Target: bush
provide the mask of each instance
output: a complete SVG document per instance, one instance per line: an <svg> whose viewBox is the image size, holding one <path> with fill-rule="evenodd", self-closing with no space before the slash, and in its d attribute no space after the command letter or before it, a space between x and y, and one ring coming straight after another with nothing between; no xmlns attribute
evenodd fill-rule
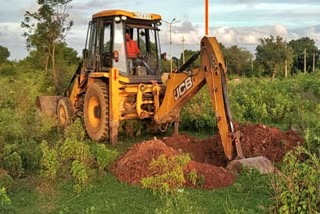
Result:
<svg viewBox="0 0 320 214"><path fill-rule="evenodd" d="M81 192L83 188L85 188L87 185L89 177L89 170L87 166L83 163L77 160L75 160L72 162L71 173L73 177L76 181L76 183L74 186L75 193L76 192Z"/></svg>
<svg viewBox="0 0 320 214"><path fill-rule="evenodd" d="M229 96L232 114L235 121L240 122L263 123L263 124L276 126L283 129L293 128L302 132L308 128L314 127L320 115L320 109L319 105L320 95L319 90L314 88L320 87L320 80L313 75L299 75L290 79L277 79L273 81L269 79L256 78L242 79L235 84L229 84ZM314 86L311 89L308 85Z"/></svg>
<svg viewBox="0 0 320 214"><path fill-rule="evenodd" d="M34 172L38 170L39 170L40 166L41 152L41 150L38 143L34 140L29 140L31 141L24 141L20 142L17 150L22 160L22 166L26 173L27 172Z"/></svg>
<svg viewBox="0 0 320 214"><path fill-rule="evenodd" d="M120 122L119 130L119 134L124 135L130 137L134 137L138 136L142 134L144 130L144 125L145 125L143 121L138 119L131 119L129 120L125 120Z"/></svg>
<svg viewBox="0 0 320 214"><path fill-rule="evenodd" d="M17 152L17 144L8 144L4 146L4 151L3 155L4 167L8 170L10 175L14 177L18 177L22 175L23 171L22 165L22 161L21 157Z"/></svg>
<svg viewBox="0 0 320 214"><path fill-rule="evenodd" d="M6 63L0 66L0 75L3 76L12 76L16 75L16 70L14 66L14 65L7 63Z"/></svg>
<svg viewBox="0 0 320 214"><path fill-rule="evenodd" d="M188 104L183 107L181 111L181 117L180 121L181 127L182 129L193 130L211 130L216 128L216 120L215 113L212 106L211 99L207 88L206 86L201 90L200 90L198 94L190 100Z"/></svg>
<svg viewBox="0 0 320 214"><path fill-rule="evenodd" d="M191 160L189 154L181 154L176 156L166 157L165 155L161 155L156 159L152 160L149 166L151 171L153 175L142 179L141 183L144 188L149 188L160 191L162 193L177 193L180 188L185 184L185 180L183 170L187 163Z"/></svg>
<svg viewBox="0 0 320 214"><path fill-rule="evenodd" d="M4 207L11 204L11 200L10 199L7 195L7 193L5 187L2 187L0 184L0 208L3 207Z"/></svg>
<svg viewBox="0 0 320 214"><path fill-rule="evenodd" d="M116 159L118 155L118 152L113 150L107 149L105 145L103 144L97 144L93 147L95 147L95 155L99 172L100 172L101 175L104 170L109 168Z"/></svg>
<svg viewBox="0 0 320 214"><path fill-rule="evenodd" d="M318 156L309 152L303 147L299 147L294 150L290 152L285 156L281 174L275 178L273 185L275 192L276 208L279 213L317 213L320 209L320 160Z"/></svg>
<svg viewBox="0 0 320 214"><path fill-rule="evenodd" d="M41 164L41 174L42 176L51 180L55 180L57 176L57 172L59 168L59 165L57 152L54 148L50 149L46 141L43 141L40 146L41 148L42 153Z"/></svg>
<svg viewBox="0 0 320 214"><path fill-rule="evenodd" d="M13 180L11 176L7 173L7 171L0 168L0 186L5 188L7 190L11 188L13 184Z"/></svg>

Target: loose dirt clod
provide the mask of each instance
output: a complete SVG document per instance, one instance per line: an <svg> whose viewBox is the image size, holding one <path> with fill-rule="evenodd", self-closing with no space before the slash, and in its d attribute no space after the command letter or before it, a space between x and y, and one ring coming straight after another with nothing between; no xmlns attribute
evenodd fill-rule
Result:
<svg viewBox="0 0 320 214"><path fill-rule="evenodd" d="M111 170L119 180L133 184L139 184L142 178L152 176L148 166L152 160L157 158L162 154L167 156L176 155L182 153L189 153L192 160L188 164L185 169L185 174L195 169L198 175L202 175L204 178L203 188L209 189L225 187L233 184L234 180L233 174L224 169L228 162L225 157L220 139L218 135L204 139L197 139L186 134L169 137L159 140L155 139L136 144L128 150L125 154L120 157ZM243 134L241 141L243 152L246 157L265 156L272 162L277 162L281 161L287 151L291 150L296 146L303 143L303 139L292 130L284 132L274 127L268 127L259 124L255 125L249 124L235 127ZM192 186L189 181L185 185Z"/></svg>

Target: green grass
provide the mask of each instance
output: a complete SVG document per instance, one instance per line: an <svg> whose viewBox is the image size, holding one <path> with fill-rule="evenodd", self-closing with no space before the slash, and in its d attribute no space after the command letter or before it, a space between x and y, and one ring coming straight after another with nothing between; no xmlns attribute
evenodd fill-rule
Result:
<svg viewBox="0 0 320 214"><path fill-rule="evenodd" d="M269 183L269 178L252 171L247 171L237 178L233 186L227 188L208 191L208 190L185 189L176 196L167 196L154 193L150 190L120 182L112 175L108 173L94 180L88 188L79 194L73 191L73 182L67 179L58 181L54 184L47 183L39 177L30 177L16 181L14 187L9 194L13 204L5 209L0 209L1 213L26 213L30 214L53 213L61 214L74 213L159 213L269 213L272 202L270 195L271 189Z"/></svg>
<svg viewBox="0 0 320 214"><path fill-rule="evenodd" d="M268 213L269 208L272 204L268 192L267 185L249 186L246 176L241 176L232 187L212 191L187 189L178 196L165 197L158 194L154 194L149 190L134 186L118 182L112 175L107 174L97 179L88 189L78 194L74 193L72 187L72 182L59 182L53 194L49 188L39 191L39 187L35 184L21 183L10 195L12 202L12 206L5 211L8 213L166 213L166 211L177 213L237 213L241 212L246 213ZM265 180L261 175L259 180Z"/></svg>

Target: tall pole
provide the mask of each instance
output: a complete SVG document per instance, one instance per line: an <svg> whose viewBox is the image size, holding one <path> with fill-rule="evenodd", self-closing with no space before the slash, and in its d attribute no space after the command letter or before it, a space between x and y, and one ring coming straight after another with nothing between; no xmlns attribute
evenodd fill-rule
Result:
<svg viewBox="0 0 320 214"><path fill-rule="evenodd" d="M185 41L184 37L182 37L183 47L183 56L182 61L183 59L183 65L185 62L185 54L184 41Z"/></svg>
<svg viewBox="0 0 320 214"><path fill-rule="evenodd" d="M313 64L312 71L314 74L315 70L315 51L313 54Z"/></svg>
<svg viewBox="0 0 320 214"><path fill-rule="evenodd" d="M306 47L304 50L304 73L306 73Z"/></svg>
<svg viewBox="0 0 320 214"><path fill-rule="evenodd" d="M173 20L170 24L169 26L171 27L169 27L170 31L170 72L172 72L172 39L171 35L172 29L172 23L173 22L175 18Z"/></svg>
<svg viewBox="0 0 320 214"><path fill-rule="evenodd" d="M209 5L208 1L209 0L205 0L205 35L208 35L208 3Z"/></svg>
<svg viewBox="0 0 320 214"><path fill-rule="evenodd" d="M171 48L172 44L172 36L171 38L172 26L174 23L177 23L181 21L177 21L176 18L173 18L171 22L170 22L163 20L161 21L163 21L169 25L169 32L170 48L170 71L171 73L173 69L171 68L173 67L172 64L172 46Z"/></svg>
<svg viewBox="0 0 320 214"><path fill-rule="evenodd" d="M289 61L285 60L285 75L286 79L288 75L288 62Z"/></svg>

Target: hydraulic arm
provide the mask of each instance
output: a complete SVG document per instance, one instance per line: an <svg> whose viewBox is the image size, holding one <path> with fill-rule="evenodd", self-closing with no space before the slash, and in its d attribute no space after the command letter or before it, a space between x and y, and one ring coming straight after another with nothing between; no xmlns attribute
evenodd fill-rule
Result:
<svg viewBox="0 0 320 214"><path fill-rule="evenodd" d="M223 56L217 41L214 37L203 37L200 44L200 52L196 54L181 67L174 72L170 73L167 83L166 93L160 108L155 113L154 120L160 124L175 121L179 116L179 112L184 105L207 83L212 104L214 110L221 139L225 154L229 160L233 159L233 151L234 143L236 143L236 135L232 121L232 117L230 111L227 93L226 70ZM196 60L198 55L200 55L201 59L200 67L192 70L188 70L189 65ZM242 156L241 148L238 144L237 149L238 156Z"/></svg>

